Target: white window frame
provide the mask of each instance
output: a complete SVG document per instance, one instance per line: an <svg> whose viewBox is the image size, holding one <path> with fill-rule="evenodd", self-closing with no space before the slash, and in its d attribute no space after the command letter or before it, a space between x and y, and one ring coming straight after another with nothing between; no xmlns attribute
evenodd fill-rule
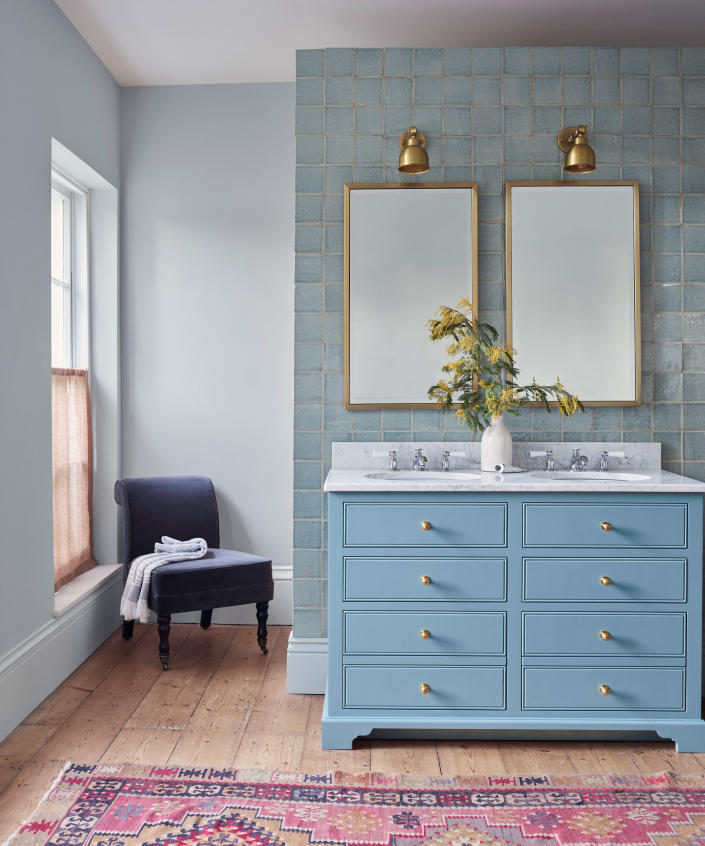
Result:
<svg viewBox="0 0 705 846"><path fill-rule="evenodd" d="M64 255L68 257L66 270L68 274L71 295L69 316L70 326L65 328L70 339L70 359L68 367L89 370L90 348L89 340L90 334L89 316L90 312L89 259L89 233L88 229L90 193L87 189L60 171L56 166L52 164L51 177L51 188L62 196L69 204L69 225L65 232L65 237L68 241L64 248ZM66 284L52 278L51 284Z"/></svg>

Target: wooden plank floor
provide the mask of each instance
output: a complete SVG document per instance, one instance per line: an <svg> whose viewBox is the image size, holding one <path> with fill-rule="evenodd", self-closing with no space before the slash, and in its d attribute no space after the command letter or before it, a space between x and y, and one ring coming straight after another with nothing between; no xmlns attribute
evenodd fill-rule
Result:
<svg viewBox="0 0 705 846"><path fill-rule="evenodd" d="M270 627L270 654L264 657L256 646L255 627L214 626L206 632L197 626L177 625L171 631L172 656L170 670L164 674L157 658L157 636L153 626L136 626L133 640L124 642L117 631L0 745L0 843L31 813L66 760L88 763L103 761L164 765L298 769L316 772L332 769L435 774L648 773L667 769L683 773L705 773L705 755L675 754L673 743L446 741L357 741L352 751L322 751L320 745L321 696L298 696L286 694L286 651L289 628Z"/></svg>

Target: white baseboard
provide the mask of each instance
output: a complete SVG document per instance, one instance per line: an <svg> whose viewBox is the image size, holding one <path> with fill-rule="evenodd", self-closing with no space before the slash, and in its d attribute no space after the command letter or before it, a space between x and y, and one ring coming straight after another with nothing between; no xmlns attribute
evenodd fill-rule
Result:
<svg viewBox="0 0 705 846"><path fill-rule="evenodd" d="M120 626L119 606L122 589L122 573L118 570L95 589L60 615L51 620L3 656L0 661L0 739L4 738L45 698L62 682L102 643Z"/></svg>
<svg viewBox="0 0 705 846"><path fill-rule="evenodd" d="M287 692L294 694L321 694L325 693L327 678L327 667L328 645L327 638L307 638L295 637L292 632L289 638L287 654Z"/></svg>
<svg viewBox="0 0 705 846"><path fill-rule="evenodd" d="M268 625L291 625L292 621L293 592L292 585L292 566L273 566L273 576L275 584L274 597L269 606ZM241 605L214 609L212 621L219 624L256 625L255 609L253 605ZM199 621L201 612L184 612L173 616L172 623L194 623Z"/></svg>

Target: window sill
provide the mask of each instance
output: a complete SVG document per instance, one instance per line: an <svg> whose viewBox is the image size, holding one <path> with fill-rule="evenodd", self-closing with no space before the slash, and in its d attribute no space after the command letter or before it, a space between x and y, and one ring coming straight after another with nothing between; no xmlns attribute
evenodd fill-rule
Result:
<svg viewBox="0 0 705 846"><path fill-rule="evenodd" d="M122 569L122 564L109 564L105 565L99 565L80 575L72 581L61 588L54 594L55 598L54 618L60 617L89 595L95 592L116 573Z"/></svg>

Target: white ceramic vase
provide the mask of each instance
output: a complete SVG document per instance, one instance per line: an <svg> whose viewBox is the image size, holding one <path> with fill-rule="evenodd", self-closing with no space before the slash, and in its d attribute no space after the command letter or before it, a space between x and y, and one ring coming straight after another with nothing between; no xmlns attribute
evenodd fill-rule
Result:
<svg viewBox="0 0 705 846"><path fill-rule="evenodd" d="M499 466L508 467L512 465L512 437L503 420L502 414L494 419L489 427L484 430L481 441L481 471L496 471Z"/></svg>

